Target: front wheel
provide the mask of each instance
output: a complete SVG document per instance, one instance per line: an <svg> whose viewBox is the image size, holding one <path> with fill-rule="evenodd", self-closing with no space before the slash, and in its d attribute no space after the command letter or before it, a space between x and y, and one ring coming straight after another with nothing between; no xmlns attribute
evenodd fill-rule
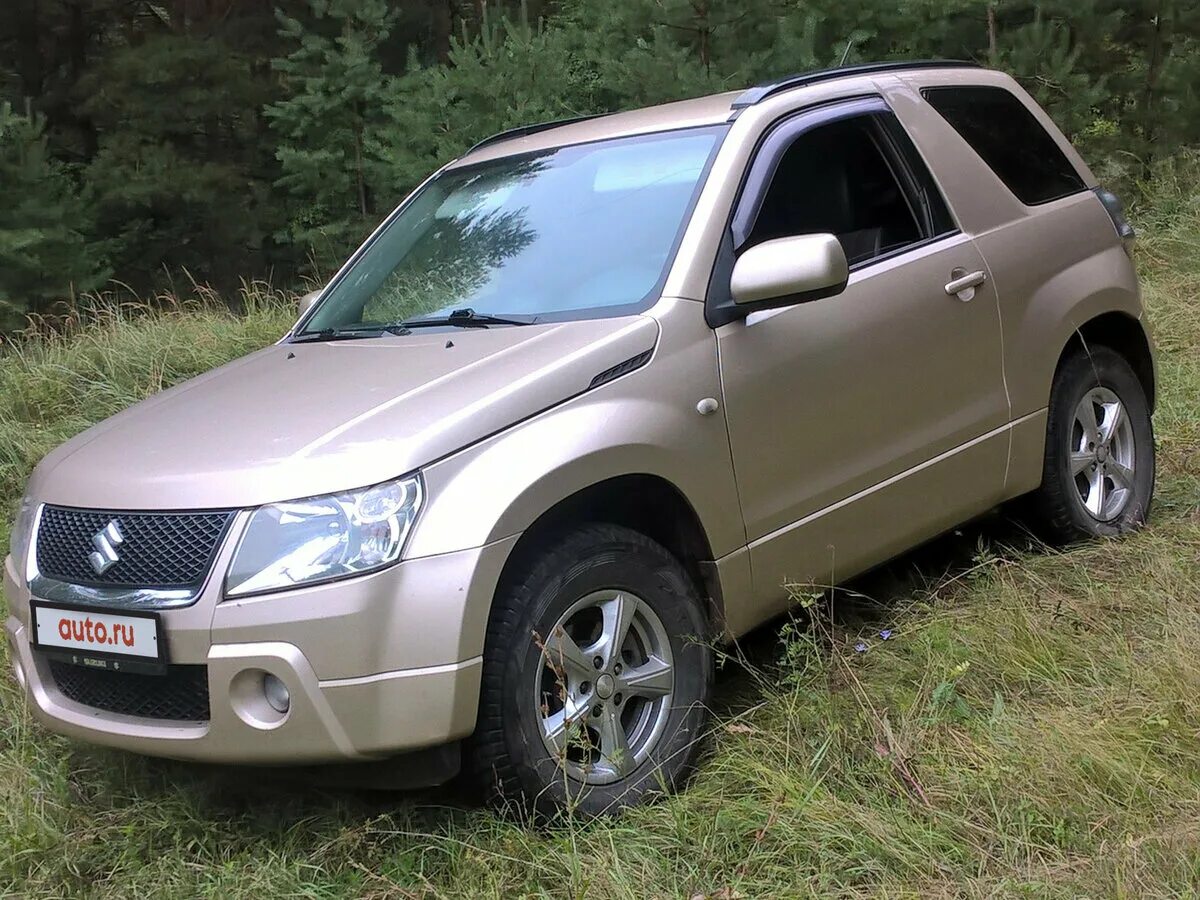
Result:
<svg viewBox="0 0 1200 900"><path fill-rule="evenodd" d="M1149 405L1142 384L1124 358L1110 348L1099 346L1072 355L1060 367L1051 390L1042 484L1033 498L1037 514L1052 539L1063 541L1122 534L1141 526L1146 520L1153 493L1155 473L1155 450Z"/></svg>
<svg viewBox="0 0 1200 900"><path fill-rule="evenodd" d="M681 784L693 765L707 716L713 669L703 604L688 573L666 549L637 532L608 524L582 527L539 555L520 579L499 591L491 617L485 652L479 721L473 741L473 768L486 789L495 799L520 799L546 813L573 808L590 815L614 811Z"/></svg>

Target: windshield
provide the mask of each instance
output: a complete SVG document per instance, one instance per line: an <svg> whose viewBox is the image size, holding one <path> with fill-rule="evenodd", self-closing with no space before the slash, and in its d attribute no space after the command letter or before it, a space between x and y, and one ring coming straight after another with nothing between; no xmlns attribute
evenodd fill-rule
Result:
<svg viewBox="0 0 1200 900"><path fill-rule="evenodd" d="M335 282L300 334L396 324L409 319L445 316L463 308L491 316L535 317L538 321L632 312L652 294L664 274L723 127L685 130L603 141L505 158L445 172L430 182L393 217L341 279Z"/></svg>

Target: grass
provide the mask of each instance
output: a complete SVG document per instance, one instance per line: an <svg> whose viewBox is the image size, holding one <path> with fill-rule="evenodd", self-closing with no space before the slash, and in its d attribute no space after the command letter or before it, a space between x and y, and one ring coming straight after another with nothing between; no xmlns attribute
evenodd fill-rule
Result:
<svg viewBox="0 0 1200 900"><path fill-rule="evenodd" d="M1135 211L1143 233L1139 260L1160 348L1159 489L1152 525L1133 537L1054 551L1035 545L1002 516L965 528L814 604L808 616L764 629L733 651L723 668L710 750L690 790L620 819L537 828L462 801L451 789L404 796L351 793L121 754L63 741L32 724L9 678L0 689L0 892L26 896L89 896L656 897L912 896L1165 897L1200 894L1200 420L1200 203L1195 178L1184 170L1162 172L1151 201ZM10 507L34 460L76 430L156 390L276 338L291 320L286 300L253 288L240 319L212 308L103 313L63 337L29 338L0 359L0 500Z"/></svg>

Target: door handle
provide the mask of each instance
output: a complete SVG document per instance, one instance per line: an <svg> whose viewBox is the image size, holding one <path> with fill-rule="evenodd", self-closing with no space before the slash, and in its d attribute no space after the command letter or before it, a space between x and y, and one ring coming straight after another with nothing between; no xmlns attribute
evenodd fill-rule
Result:
<svg viewBox="0 0 1200 900"><path fill-rule="evenodd" d="M945 285L945 293L950 296L956 296L965 303L971 300L975 297L975 288L983 284L987 278L986 273L982 270L969 273L960 268L956 268L951 273L952 280Z"/></svg>

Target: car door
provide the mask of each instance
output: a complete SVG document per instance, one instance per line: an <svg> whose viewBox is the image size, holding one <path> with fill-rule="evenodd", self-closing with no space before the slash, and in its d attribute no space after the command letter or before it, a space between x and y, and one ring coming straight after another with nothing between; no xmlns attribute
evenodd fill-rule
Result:
<svg viewBox="0 0 1200 900"><path fill-rule="evenodd" d="M804 112L777 125L762 141L747 176L710 288L707 312L717 334L725 407L741 505L750 545L756 604L764 617L776 611L786 596L784 582L827 584L842 580L994 504L1001 494L1007 457L1008 404L1004 384L999 309L984 261L969 236L959 231L920 155L882 99L866 98ZM835 297L739 315L729 293L729 276L739 253L765 240L807 233L834 233L845 250L851 273L845 291Z"/></svg>

